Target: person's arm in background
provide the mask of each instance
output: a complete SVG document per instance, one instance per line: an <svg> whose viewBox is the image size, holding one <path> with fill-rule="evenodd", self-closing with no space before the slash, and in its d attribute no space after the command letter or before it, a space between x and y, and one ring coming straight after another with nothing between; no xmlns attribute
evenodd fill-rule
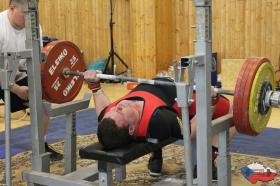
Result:
<svg viewBox="0 0 280 186"><path fill-rule="evenodd" d="M39 25L39 29L40 39L40 47L43 48L43 37L41 25Z"/></svg>
<svg viewBox="0 0 280 186"><path fill-rule="evenodd" d="M100 84L99 80L96 76L96 74L100 72L94 70L84 71L84 78L88 83L91 90L95 91L94 93L93 91L93 96L96 112L97 117L99 116L102 110L108 106L111 102L108 97L102 90L100 86ZM94 88L96 90L93 90L93 86Z"/></svg>
<svg viewBox="0 0 280 186"><path fill-rule="evenodd" d="M2 53L3 49L3 38L1 36L1 30L0 33L0 53Z"/></svg>

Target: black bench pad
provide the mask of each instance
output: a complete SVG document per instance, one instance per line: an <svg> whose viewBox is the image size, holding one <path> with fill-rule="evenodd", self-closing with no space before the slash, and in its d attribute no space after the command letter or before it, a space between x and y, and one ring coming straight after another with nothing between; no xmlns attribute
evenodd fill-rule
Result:
<svg viewBox="0 0 280 186"><path fill-rule="evenodd" d="M79 150L79 154L81 158L88 159L103 161L117 164L124 165L136 159L161 148L176 141L178 139L176 138L169 138L167 139L162 141L156 144L145 142L133 142L127 146L119 149L109 150L105 151L103 146L98 142L95 143L83 148Z"/></svg>

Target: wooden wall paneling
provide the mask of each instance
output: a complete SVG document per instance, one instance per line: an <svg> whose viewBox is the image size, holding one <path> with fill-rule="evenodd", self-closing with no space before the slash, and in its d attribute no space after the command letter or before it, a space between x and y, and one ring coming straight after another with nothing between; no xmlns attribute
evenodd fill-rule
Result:
<svg viewBox="0 0 280 186"><path fill-rule="evenodd" d="M250 20L250 14L251 10L250 9L251 5L251 1L245 1L245 33L244 31L245 39L245 56L249 56L250 46L251 46L250 43L250 36L251 32L250 34L251 29Z"/></svg>
<svg viewBox="0 0 280 186"><path fill-rule="evenodd" d="M277 71L278 70L280 69L280 33L280 1L272 1L272 33L273 31L272 38L272 43L271 47L272 51L272 61L275 65ZM280 77L279 73L277 73L276 76L276 81L279 81ZM279 34L276 34L277 33Z"/></svg>
<svg viewBox="0 0 280 186"><path fill-rule="evenodd" d="M67 25L67 30L66 34L67 34L69 33L70 37L69 35L70 40L74 42L78 47L81 47L82 40L80 34L80 33L83 32L82 28L82 24L84 23L82 19L80 19L80 11L78 5L79 5L78 0L71 0L71 3L68 3L68 7L67 12L65 12L67 16L68 14ZM71 32L67 32L70 28ZM73 30L71 29L74 28Z"/></svg>
<svg viewBox="0 0 280 186"><path fill-rule="evenodd" d="M96 56L94 57L101 58L105 58L108 56L109 52L109 6L106 7L105 3L107 3L107 1L99 1L97 0L95 5L97 6L92 10L97 12L96 13L95 15L96 17L95 22L96 20L96 30L95 34L96 46Z"/></svg>
<svg viewBox="0 0 280 186"><path fill-rule="evenodd" d="M172 0L172 14L171 12L172 20L172 42L173 40L172 45L172 55L175 59L176 58L178 57L177 52L177 50L178 52L176 43L177 39L177 24L176 24L178 21L178 17L180 16L177 16L178 10L179 5L178 5L177 1L179 0Z"/></svg>
<svg viewBox="0 0 280 186"><path fill-rule="evenodd" d="M83 11L80 11L80 13L79 18L82 20L83 24L82 22L80 33L81 31L81 49L83 52L84 57L86 60L87 65L90 65L93 61L95 55L93 53L94 49L93 40L93 33L95 32L94 25L95 25L92 19L91 13L92 14L94 14L95 11L92 8L93 1L84 1L84 3L79 3L78 8Z"/></svg>
<svg viewBox="0 0 280 186"><path fill-rule="evenodd" d="M212 2L212 50L215 52L219 50L220 46L220 40L219 42L220 34L220 29L218 29L220 25L219 24L220 20L219 17L220 19L218 8L219 10L219 5L221 4L217 3L217 0L216 0Z"/></svg>
<svg viewBox="0 0 280 186"><path fill-rule="evenodd" d="M66 37L67 28L66 25L66 18L64 14L68 7L67 8L67 3L65 4L61 1L56 1L46 0L44 1L40 1L39 6L39 15L40 23L42 27L43 35L60 39L64 40ZM63 8L61 7L65 7L65 9Z"/></svg>
<svg viewBox="0 0 280 186"><path fill-rule="evenodd" d="M226 36L227 31L226 18L227 18L226 15L226 1L221 0L219 1L220 5L220 8L218 9L223 10L225 11L221 11L220 16L220 30L221 28L220 34L221 32L220 37L220 47L219 51L217 51L221 59L225 58L226 54L226 45L227 41L226 38L227 34ZM220 61L219 58L218 60Z"/></svg>
<svg viewBox="0 0 280 186"><path fill-rule="evenodd" d="M258 46L262 46L263 45L265 46L264 50L260 55L264 56L267 55L268 59L269 57L271 61L272 59L272 64L276 67L277 65L273 59L272 54L272 49L273 51L272 44L272 35L275 34L272 30L273 25L272 24L272 11L273 13L272 5L272 1L270 0L269 1L263 2L263 3L265 7L265 17L262 18L265 20L265 23L262 28L263 28L264 33L260 38L264 37L265 39L265 41L263 43L261 42L258 43Z"/></svg>
<svg viewBox="0 0 280 186"><path fill-rule="evenodd" d="M232 47L232 42L231 38L232 34L232 29L231 20L232 10L230 5L231 5L230 1L232 0L229 0L225 2L225 12L226 10L225 19L225 31L226 29L225 34L225 41L222 42L225 42L225 52L228 57L231 57Z"/></svg>
<svg viewBox="0 0 280 186"><path fill-rule="evenodd" d="M99 1L97 0L94 9L96 12L96 17L95 21L96 27L95 26L96 30L95 36L96 40L96 55L100 58L108 56L109 51L108 44L109 40L107 38L103 37L106 32L108 35L108 29L104 27L103 17L107 15L109 11L108 9L104 10L103 7L103 2L105 1ZM106 19L107 24L105 25L108 25L108 20ZM105 52L106 51L108 52Z"/></svg>
<svg viewBox="0 0 280 186"><path fill-rule="evenodd" d="M250 39L250 43L251 49L250 47L251 53L250 51L250 56L257 56L258 46L255 45L258 35L259 29L258 31L257 24L257 17L258 11L256 10L257 6L257 1L255 0L251 0L251 16L250 23L249 23L251 27Z"/></svg>
<svg viewBox="0 0 280 186"><path fill-rule="evenodd" d="M114 18L115 22L114 29L115 49L125 61L132 68L134 72L144 77L153 76L157 70L166 69L170 60L177 59L185 55L190 55L194 53L194 49L195 29L190 28L195 22L195 12L192 0L114 0L115 7ZM280 0L213 0L213 51L218 52L218 60L226 58L243 58L254 55L263 56L267 57L278 67L280 48ZM78 45L84 53L85 58L87 63L107 57L109 52L109 0L87 0L83 1L73 0L45 0L39 2L39 9L40 23L42 27L44 35L72 41ZM6 9L8 5L8 0L0 0L0 10Z"/></svg>
<svg viewBox="0 0 280 186"><path fill-rule="evenodd" d="M95 10L97 1L91 1L90 6L88 12L89 17L87 25L88 38L84 38L87 39L87 52L88 52L90 57L89 58L90 64L95 58L95 60L99 58L99 57L97 54L97 49L96 51L97 45L97 40L96 36L98 31L97 28L96 20L97 14L97 10Z"/></svg>
<svg viewBox="0 0 280 186"><path fill-rule="evenodd" d="M158 72L164 70L168 70L168 68L172 63L172 26L173 28L172 21L172 1L168 0L156 0L156 30L156 61L157 67L156 71Z"/></svg>
<svg viewBox="0 0 280 186"><path fill-rule="evenodd" d="M230 0L230 10L231 8L230 15L230 28L231 26L230 35L231 44L232 46L230 48L230 56L234 57L235 53L237 56L239 52L239 47L237 45L237 37L236 39L237 34L237 30L236 25L238 24L237 21L237 15L239 14L239 10L237 10L236 2L238 2L235 0Z"/></svg>
<svg viewBox="0 0 280 186"><path fill-rule="evenodd" d="M245 34L244 36L245 30L245 1L243 0L237 0L237 8L236 6L237 11L238 11L236 16L237 16L236 28L236 32L235 37L237 41L237 46L239 50L237 51L239 51L236 58L245 58L242 56L245 56Z"/></svg>
<svg viewBox="0 0 280 186"><path fill-rule="evenodd" d="M137 41L136 23L137 21L136 11L136 7L134 7L135 2L133 1L131 1L130 4L130 27L129 27L131 35L130 34L131 46L131 54L130 54L132 62L131 64L132 76L136 76L137 72L136 74L135 69L138 67L135 65L137 53L138 52L134 49L137 45L136 41Z"/></svg>
<svg viewBox="0 0 280 186"><path fill-rule="evenodd" d="M175 60L177 59L176 54L176 42L174 42L176 39L176 26L175 28L176 22L176 17L178 16L175 16L177 11L175 10L177 10L176 7L177 7L176 4L177 6L176 0L171 0L172 4L171 15L172 21L171 19L172 23L171 33L172 35L172 44L171 42L172 48L171 47L172 53L172 55L173 59L171 60Z"/></svg>
<svg viewBox="0 0 280 186"><path fill-rule="evenodd" d="M6 9L7 9L9 2L9 0L1 0L0 3L0 11L2 11Z"/></svg>
<svg viewBox="0 0 280 186"><path fill-rule="evenodd" d="M191 10L190 6L194 6L193 2L189 1L179 1L179 19L177 23L176 24L178 25L179 29L179 33L177 41L179 51L178 52L178 57L184 56L191 55L190 50L191 41L192 43L190 36L191 26L191 22L190 24L191 17L189 17L190 10Z"/></svg>
<svg viewBox="0 0 280 186"><path fill-rule="evenodd" d="M262 46L261 40L261 36L263 31L261 23L262 19L262 11L261 11L263 7L262 6L262 0L256 0L255 3L256 4L254 9L255 11L255 20L253 24L257 25L256 26L255 34L256 33L255 39L253 43L254 46L256 46L255 52L257 56L261 55L261 44ZM270 18L268 19L271 19L271 17L269 16Z"/></svg>
<svg viewBox="0 0 280 186"><path fill-rule="evenodd" d="M146 73L144 77L149 78L151 78L155 76L156 72L156 67L157 62L156 55L156 14L156 1L146 0L145 0L144 5L145 5L143 10L144 20L144 25L143 31L144 33L143 44L142 48L144 49L145 58L143 59L148 61L143 62L145 63L145 69ZM149 10L146 13L145 10ZM144 0L141 0L142 4L143 3L142 1Z"/></svg>
<svg viewBox="0 0 280 186"><path fill-rule="evenodd" d="M261 16L260 22L261 28L261 34L259 38L260 42L261 43L262 43L260 47L260 55L263 55L265 53L266 49L266 44L265 42L266 38L265 34L266 36L266 31L267 29L265 28L267 23L266 18L266 14L268 10L265 2L261 2L263 7L263 11L260 12ZM271 18L270 16L269 20Z"/></svg>
<svg viewBox="0 0 280 186"><path fill-rule="evenodd" d="M1 0L0 5L0 9L1 11L6 10L9 4L9 0Z"/></svg>
<svg viewBox="0 0 280 186"><path fill-rule="evenodd" d="M280 69L280 41L279 43L280 39L280 1L272 1L272 33L273 31L272 37L272 41L271 45L272 55L271 53L272 57L271 59L274 63L276 68L279 69Z"/></svg>
<svg viewBox="0 0 280 186"><path fill-rule="evenodd" d="M173 15L177 18L173 19L176 23L173 23L175 36L174 37L173 42L175 42L175 49L176 49L174 53L176 59L180 59L180 57L188 55L194 54L194 47L195 33L195 29L192 27L195 26L195 16L194 5L192 0L179 0L175 1L176 4L172 7L174 7L174 11Z"/></svg>
<svg viewBox="0 0 280 186"><path fill-rule="evenodd" d="M126 0L125 1L121 0L115 0L114 3L114 23L115 21L114 28L114 35L115 49L117 53L124 61L128 66L130 68L131 68L130 47L130 39L131 41L130 34L130 18L129 20L130 14L129 9L130 5L130 1ZM123 72L125 69L125 65L121 64L119 60L116 60L117 69L116 69L118 73Z"/></svg>

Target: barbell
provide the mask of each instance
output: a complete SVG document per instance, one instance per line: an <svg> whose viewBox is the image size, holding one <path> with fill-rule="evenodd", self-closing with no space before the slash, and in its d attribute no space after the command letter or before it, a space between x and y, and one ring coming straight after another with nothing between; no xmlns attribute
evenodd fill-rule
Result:
<svg viewBox="0 0 280 186"><path fill-rule="evenodd" d="M227 90L217 89L217 93L222 94L233 95L233 122L238 132L244 134L252 136L258 135L266 126L271 114L272 107L278 107L280 104L280 93L275 90L275 80L273 67L267 58L255 57L251 57L246 59L239 73L234 92L233 90ZM82 55L78 47L69 41L55 41L46 46L43 51L46 55L46 63L42 65L41 71L42 75L43 98L50 102L59 103L67 102L73 100L80 90L83 82L83 71L85 70L85 66ZM144 83L155 85L170 86L174 86L174 82L169 82L157 80L150 80L131 77L110 75L106 74L97 74L98 79L125 81Z"/></svg>

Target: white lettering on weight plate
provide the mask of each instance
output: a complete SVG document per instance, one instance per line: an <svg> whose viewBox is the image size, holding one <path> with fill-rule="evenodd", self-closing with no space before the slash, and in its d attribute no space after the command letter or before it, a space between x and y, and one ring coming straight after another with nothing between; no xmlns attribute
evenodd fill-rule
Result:
<svg viewBox="0 0 280 186"><path fill-rule="evenodd" d="M79 59L78 59L74 54L70 60L70 64L72 69L74 66L75 66Z"/></svg>
<svg viewBox="0 0 280 186"><path fill-rule="evenodd" d="M59 78L58 76L52 85L51 88L52 88L56 91L58 91L58 90L61 85L60 81L59 83Z"/></svg>
<svg viewBox="0 0 280 186"><path fill-rule="evenodd" d="M68 53L67 49L63 49L63 50L57 58L50 67L49 70L48 69L50 75L53 76L54 73L58 66L67 55Z"/></svg>
<svg viewBox="0 0 280 186"><path fill-rule="evenodd" d="M63 91L63 95L66 97L67 97L69 93L70 93L76 82L79 78L78 76L74 76L70 82L67 86Z"/></svg>

